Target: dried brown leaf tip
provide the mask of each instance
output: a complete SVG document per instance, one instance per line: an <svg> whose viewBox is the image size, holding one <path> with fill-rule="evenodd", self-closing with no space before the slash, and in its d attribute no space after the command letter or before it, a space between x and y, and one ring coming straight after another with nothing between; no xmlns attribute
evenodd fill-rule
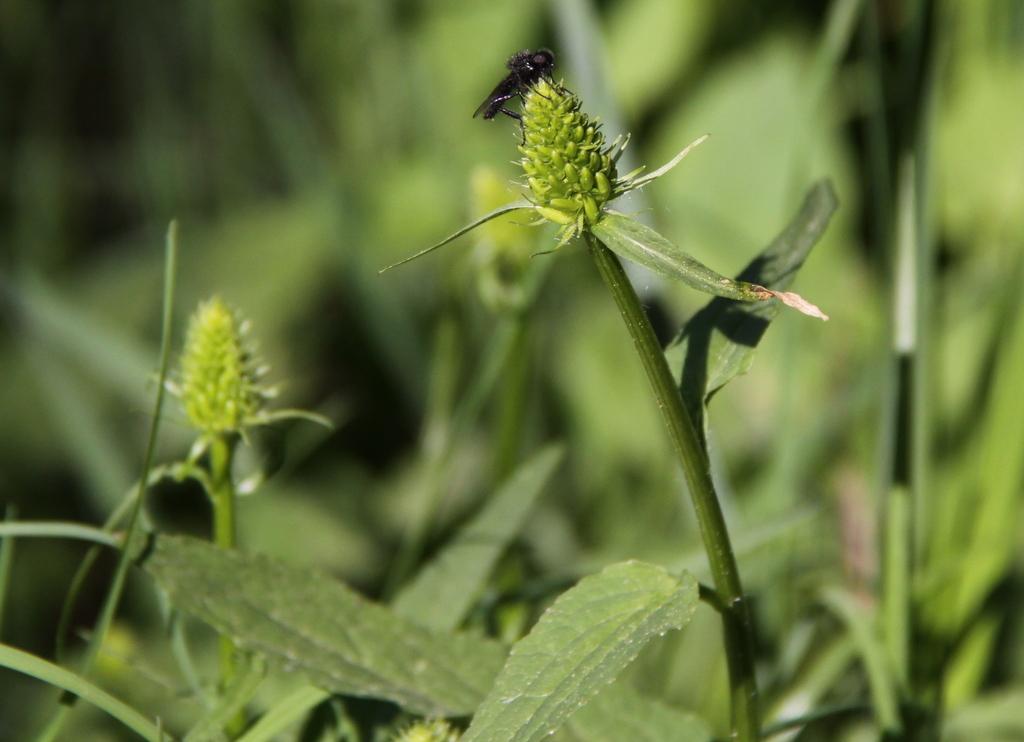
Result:
<svg viewBox="0 0 1024 742"><path fill-rule="evenodd" d="M809 316L815 317L826 321L830 318L825 314L815 305L809 302L795 292L788 292L776 291L760 286L755 286L754 289L766 299L773 297L779 299L783 303Z"/></svg>

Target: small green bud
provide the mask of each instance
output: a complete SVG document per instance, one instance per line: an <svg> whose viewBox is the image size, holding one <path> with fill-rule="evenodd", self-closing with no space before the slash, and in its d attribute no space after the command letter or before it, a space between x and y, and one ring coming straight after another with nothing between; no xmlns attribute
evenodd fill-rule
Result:
<svg viewBox="0 0 1024 742"><path fill-rule="evenodd" d="M402 730L393 738L392 742L458 742L459 732L443 719L418 721Z"/></svg>
<svg viewBox="0 0 1024 742"><path fill-rule="evenodd" d="M524 283L529 263L529 257L534 250L534 241L521 227L514 216L490 220L476 231L476 245L472 255L477 292L483 303L494 312L520 308L525 303ZM473 174L472 183L474 210L489 211L507 201L510 194L508 181L489 169L479 169Z"/></svg>
<svg viewBox="0 0 1024 742"><path fill-rule="evenodd" d="M274 395L274 390L259 383L267 371L256 362L254 342L248 338L249 326L219 298L215 297L200 305L190 320L180 366L180 383L176 390L191 424L206 435L238 432L258 419L265 402Z"/></svg>
<svg viewBox="0 0 1024 742"><path fill-rule="evenodd" d="M593 174L589 167L585 167L579 170L579 179L580 185L583 191L592 191L594 188L595 182Z"/></svg>
<svg viewBox="0 0 1024 742"><path fill-rule="evenodd" d="M574 215L555 208L540 206L535 207L536 212L550 221L564 225L574 224L576 219Z"/></svg>
<svg viewBox="0 0 1024 742"><path fill-rule="evenodd" d="M550 200L551 207L564 212L571 212L575 211L579 208L580 202L574 199L560 198L554 198Z"/></svg>

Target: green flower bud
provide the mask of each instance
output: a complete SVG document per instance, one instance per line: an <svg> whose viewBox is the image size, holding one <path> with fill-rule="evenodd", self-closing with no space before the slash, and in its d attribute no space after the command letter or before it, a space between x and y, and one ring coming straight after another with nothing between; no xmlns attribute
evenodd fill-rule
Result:
<svg viewBox="0 0 1024 742"><path fill-rule="evenodd" d="M484 304L494 311L504 311L520 308L525 303L524 283L535 241L522 228L514 215L489 221L476 231L476 245L472 255L478 295ZM472 183L474 210L489 211L508 200L509 182L490 169L481 169L473 174Z"/></svg>
<svg viewBox="0 0 1024 742"><path fill-rule="evenodd" d="M180 366L180 381L176 390L192 425L206 435L237 432L261 419L261 411L266 400L274 396L274 390L261 384L260 379L267 371L256 362L254 342L247 337L249 326L219 298L215 297L200 305L190 320Z"/></svg>
<svg viewBox="0 0 1024 742"><path fill-rule="evenodd" d="M442 719L419 721L405 728L394 737L392 742L457 742L460 735L449 723Z"/></svg>
<svg viewBox="0 0 1024 742"><path fill-rule="evenodd" d="M537 213L551 221L563 225L562 240L566 241L580 230L597 222L605 205L611 198L617 178L615 164L606 147L601 129L582 112L578 97L542 78L524 95L523 112L524 143L519 148L523 156L522 163Z"/></svg>

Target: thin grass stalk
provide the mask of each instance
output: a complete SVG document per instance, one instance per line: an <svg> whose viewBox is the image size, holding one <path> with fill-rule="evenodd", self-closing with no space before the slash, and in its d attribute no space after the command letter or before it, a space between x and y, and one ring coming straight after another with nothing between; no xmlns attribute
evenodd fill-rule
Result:
<svg viewBox="0 0 1024 742"><path fill-rule="evenodd" d="M88 576L100 554L100 545L94 545L89 548L76 570L64 599L55 636L55 656L58 662L63 662L67 652L67 640L69 633L75 604ZM130 513L133 505L135 494L135 486L126 493L122 501L107 518L102 526L102 530L109 533L113 533L126 515Z"/></svg>
<svg viewBox="0 0 1024 742"><path fill-rule="evenodd" d="M88 679L113 620L122 595L132 554L132 546L138 534L149 472L152 468L166 390L166 380L169 367L173 318L174 290L176 280L178 223L171 221L166 237L163 309L162 314L162 334L156 397L141 474L127 523L124 544L100 614L93 628L93 635L84 655L79 673L81 679ZM52 742L59 734L78 696L67 692L62 695L59 708L39 737L39 742Z"/></svg>
<svg viewBox="0 0 1024 742"><path fill-rule="evenodd" d="M919 24L921 28L919 89L913 147L913 171L907 176L913 179L914 196L914 238L913 247L917 286L916 369L910 390L912 407L910 461L912 492L910 523L911 596L918 581L928 533L932 528L935 492L933 475L934 415L931 402L937 397L934 384L935 338L933 323L935 300L936 248L931 226L933 207L931 181L933 124L936 116L936 86L939 76L940 57L936 39L936 12L931 2L921 2ZM911 601L910 671L912 702L910 718L910 739L934 742L940 738L943 712L945 670L940 678L930 667L933 647L921 646L915 636L920 630L915 619L916 607ZM916 672L912 662L924 654L927 665Z"/></svg>
<svg viewBox="0 0 1024 742"><path fill-rule="evenodd" d="M0 543L0 637L2 637L2 632L10 582L10 577L13 565L14 556L15 540L9 536L5 536ZM5 513L4 524L12 524L17 518L17 507L12 503L8 503Z"/></svg>

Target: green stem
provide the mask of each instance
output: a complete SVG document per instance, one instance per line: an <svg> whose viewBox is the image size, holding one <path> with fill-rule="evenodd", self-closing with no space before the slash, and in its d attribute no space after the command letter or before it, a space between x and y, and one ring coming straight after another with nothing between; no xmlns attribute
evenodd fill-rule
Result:
<svg viewBox="0 0 1024 742"><path fill-rule="evenodd" d="M209 451L210 481L211 490L209 494L212 502L214 525L214 542L223 548L234 549L236 545L235 493L231 473L235 444L234 438L227 435L215 435L211 441Z"/></svg>
<svg viewBox="0 0 1024 742"><path fill-rule="evenodd" d="M685 476L701 529L715 588L725 607L722 613L724 639L729 668L733 740L740 742L753 742L760 739L760 718L755 669L753 626L747 601L744 597L737 565L711 476L709 462L671 373L660 344L636 293L616 256L588 231L584 233L588 247L628 329L652 387Z"/></svg>
<svg viewBox="0 0 1024 742"><path fill-rule="evenodd" d="M214 528L214 542L219 546L226 549L235 549L237 542L236 533L235 490L231 472L233 459L238 438L235 434L219 434L212 437L209 450L210 488L209 495L212 503ZM235 674L235 648L231 638L222 635L219 640L219 654L221 670L221 687L224 692L228 689ZM228 726L227 731L231 733L239 733L244 727L244 716L236 715Z"/></svg>

